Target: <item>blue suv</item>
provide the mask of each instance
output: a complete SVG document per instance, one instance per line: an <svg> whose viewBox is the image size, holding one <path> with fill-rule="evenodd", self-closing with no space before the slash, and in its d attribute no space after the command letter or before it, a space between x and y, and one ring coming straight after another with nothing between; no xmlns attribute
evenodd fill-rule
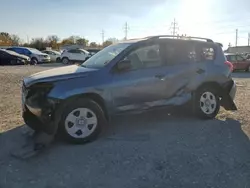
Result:
<svg viewBox="0 0 250 188"><path fill-rule="evenodd" d="M95 139L99 134L108 122L110 115L147 110L161 107L176 106L180 106L189 103L190 108L198 117L206 119L214 118L222 105L226 110L238 110L233 102L236 91L236 87L234 82L231 77L232 68L232 64L226 60L220 44L216 43L209 39L193 37L185 38L178 38L174 36L155 36L139 39L129 40L112 45L105 48L80 65L67 66L44 71L30 76L24 79L22 89L23 118L26 124L37 131L43 131L49 134L55 134L59 131L68 140L74 143L83 143Z"/></svg>

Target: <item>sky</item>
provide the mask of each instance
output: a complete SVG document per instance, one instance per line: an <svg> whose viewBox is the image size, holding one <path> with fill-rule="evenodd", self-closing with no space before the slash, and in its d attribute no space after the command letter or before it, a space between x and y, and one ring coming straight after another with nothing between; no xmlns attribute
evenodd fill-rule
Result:
<svg viewBox="0 0 250 188"><path fill-rule="evenodd" d="M177 33L192 36L205 37L210 38L217 42L221 42L226 48L230 42L233 47L236 42L236 29L238 29L238 45L248 45L248 32L250 32L250 0L151 0L128 0L124 1L118 0L0 0L0 24L0 31L19 35L24 42L37 37L41 37L45 38L49 35L56 35L61 39L74 35L84 37L91 41L102 43L102 38L101 33L103 29L105 39L114 38L122 39L125 35L124 28L126 21L128 24L128 38L133 38L164 34L171 34L171 24L175 19L177 23Z"/></svg>

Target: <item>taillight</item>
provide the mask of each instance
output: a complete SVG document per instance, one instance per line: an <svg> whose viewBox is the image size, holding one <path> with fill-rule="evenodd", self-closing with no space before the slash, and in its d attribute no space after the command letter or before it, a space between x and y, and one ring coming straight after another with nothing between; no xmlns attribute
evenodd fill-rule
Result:
<svg viewBox="0 0 250 188"><path fill-rule="evenodd" d="M225 63L229 68L232 73L233 71L233 64L231 62L227 61Z"/></svg>

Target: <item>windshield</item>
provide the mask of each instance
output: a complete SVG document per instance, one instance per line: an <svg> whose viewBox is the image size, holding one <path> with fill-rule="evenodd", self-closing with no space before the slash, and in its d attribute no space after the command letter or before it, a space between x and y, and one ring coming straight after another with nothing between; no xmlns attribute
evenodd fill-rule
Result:
<svg viewBox="0 0 250 188"><path fill-rule="evenodd" d="M33 48L29 48L28 50L33 53L42 53L42 52L38 50Z"/></svg>
<svg viewBox="0 0 250 188"><path fill-rule="evenodd" d="M117 44L109 46L100 51L93 56L81 65L82 66L90 68L101 68L105 66L107 64L113 59L121 52L131 44L129 43L119 43L121 44Z"/></svg>

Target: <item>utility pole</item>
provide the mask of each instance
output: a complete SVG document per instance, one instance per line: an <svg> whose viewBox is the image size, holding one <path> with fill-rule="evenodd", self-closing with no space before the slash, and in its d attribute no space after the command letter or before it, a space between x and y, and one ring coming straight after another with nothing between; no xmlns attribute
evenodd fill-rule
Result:
<svg viewBox="0 0 250 188"><path fill-rule="evenodd" d="M102 39L102 45L104 43L104 39L105 33L103 29L101 33Z"/></svg>
<svg viewBox="0 0 250 188"><path fill-rule="evenodd" d="M127 22L126 22L124 27L124 31L125 35L124 39L127 40L128 32L129 27L128 26Z"/></svg>
<svg viewBox="0 0 250 188"><path fill-rule="evenodd" d="M248 47L250 44L250 33L248 33Z"/></svg>
<svg viewBox="0 0 250 188"><path fill-rule="evenodd" d="M173 36L176 36L177 34L178 29L179 30L178 24L174 18L174 22L171 23L170 31L171 30L172 30L171 33Z"/></svg>
<svg viewBox="0 0 250 188"><path fill-rule="evenodd" d="M235 45L237 48L238 36L238 29L236 29L236 38Z"/></svg>

